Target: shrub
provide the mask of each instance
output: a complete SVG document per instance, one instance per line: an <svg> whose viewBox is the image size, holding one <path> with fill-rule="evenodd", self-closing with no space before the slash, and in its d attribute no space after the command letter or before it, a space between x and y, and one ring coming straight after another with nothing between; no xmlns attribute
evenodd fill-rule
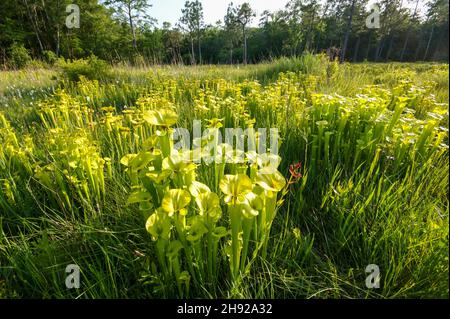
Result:
<svg viewBox="0 0 450 319"><path fill-rule="evenodd" d="M91 80L96 79L104 79L108 77L110 68L108 64L103 60L97 58L97 57L93 55L86 59L81 59L71 61L73 62L68 62L62 59L58 60L58 65L62 70L64 75L68 80L73 81L79 81L81 76Z"/></svg>
<svg viewBox="0 0 450 319"><path fill-rule="evenodd" d="M56 54L52 51L48 50L44 50L46 51L43 51L43 58L45 62L51 65L53 65L57 62L58 58Z"/></svg>
<svg viewBox="0 0 450 319"><path fill-rule="evenodd" d="M10 48L9 51L9 62L12 68L19 69L25 67L31 60L31 58L27 49L21 44L14 43Z"/></svg>
<svg viewBox="0 0 450 319"><path fill-rule="evenodd" d="M26 67L29 69L37 69L48 68L48 64L41 60L33 59L28 63L27 63Z"/></svg>
<svg viewBox="0 0 450 319"><path fill-rule="evenodd" d="M146 61L144 57L140 54L135 54L133 58L133 65L140 67L145 67L146 65Z"/></svg>
<svg viewBox="0 0 450 319"><path fill-rule="evenodd" d="M318 76L319 77L326 77L328 65L332 62L329 62L326 56L322 54L314 55L310 53L304 53L303 55L296 57L289 58L285 57L282 57L276 60L262 68L257 72L256 76L259 80L266 81L272 81L276 79L280 73L292 72Z"/></svg>

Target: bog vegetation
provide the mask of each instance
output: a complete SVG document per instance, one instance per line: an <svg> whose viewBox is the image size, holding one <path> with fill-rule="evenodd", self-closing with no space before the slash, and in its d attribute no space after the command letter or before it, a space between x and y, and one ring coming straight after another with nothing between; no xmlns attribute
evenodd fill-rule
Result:
<svg viewBox="0 0 450 319"><path fill-rule="evenodd" d="M75 298L239 297L251 298L342 298L448 297L448 212L449 143L448 138L448 64L339 64L321 56L304 55L298 58L242 67L223 66L134 68L106 66L93 59L63 64L60 68L2 72L0 81L0 297ZM241 155L229 150L233 145L216 144L217 156L227 156L227 161L197 163L187 159L190 151L174 152L170 133L177 127L192 129L193 119L216 132L228 127L245 128L279 128L280 155L245 153L243 163L233 159ZM75 264L81 268L81 289L65 288L66 265ZM378 264L381 274L380 289L367 289L365 267L370 264ZM279 165L268 167L269 158Z"/></svg>

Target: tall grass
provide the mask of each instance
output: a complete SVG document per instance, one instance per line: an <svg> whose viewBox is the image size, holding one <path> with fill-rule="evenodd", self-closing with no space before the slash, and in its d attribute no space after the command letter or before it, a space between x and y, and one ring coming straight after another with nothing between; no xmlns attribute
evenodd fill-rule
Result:
<svg viewBox="0 0 450 319"><path fill-rule="evenodd" d="M75 298L241 297L248 298L367 298L448 297L448 65L416 64L337 64L320 57L308 56L243 67L220 66L135 68L115 68L107 79L54 82L43 72L42 92L27 99L22 93L34 84L27 83L2 91L4 103L0 111L0 297ZM128 154L137 154L147 148L153 129L142 117L146 110L174 109L178 116L177 126L192 129L193 119L202 119L205 127L210 119L220 119L225 127L277 127L281 132L280 172L290 180L289 165L301 161L301 178L284 190L282 203L271 226L265 253L254 253L251 244L248 253L250 267L232 266L225 252L214 254L218 259L214 264L220 277L211 285L208 280L199 280L186 291L158 265L158 247L144 227L151 212L144 204L129 203L136 186L141 187L120 162ZM81 268L81 288L70 290L65 287L65 267L73 262ZM365 285L367 264L378 264L381 274L381 288L369 290ZM223 199L214 175L214 166L201 166L196 175ZM188 269L190 260L179 259L190 275L212 277L208 267L201 271L199 255L193 254L193 270ZM12 82L9 74L1 73L2 87ZM230 209L222 202L224 217ZM203 249L210 247L206 236ZM225 218L220 226L230 226Z"/></svg>

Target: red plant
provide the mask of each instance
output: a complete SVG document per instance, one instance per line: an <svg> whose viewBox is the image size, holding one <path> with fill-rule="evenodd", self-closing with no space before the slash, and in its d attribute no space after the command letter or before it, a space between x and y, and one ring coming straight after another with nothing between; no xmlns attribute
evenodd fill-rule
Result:
<svg viewBox="0 0 450 319"><path fill-rule="evenodd" d="M299 171L301 167L301 162L297 162L299 163L292 164L290 165L289 170L289 171L291 175L289 182L289 184L292 184L298 182L298 181L302 176L302 175Z"/></svg>

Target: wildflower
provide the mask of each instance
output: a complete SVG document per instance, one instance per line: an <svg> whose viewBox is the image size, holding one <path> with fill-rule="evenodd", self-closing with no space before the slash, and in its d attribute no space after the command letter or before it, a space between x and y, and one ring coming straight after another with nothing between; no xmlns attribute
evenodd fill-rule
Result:
<svg viewBox="0 0 450 319"><path fill-rule="evenodd" d="M268 166L258 171L256 179L256 183L264 189L269 192L278 192L282 190L286 183L284 178L278 171L274 170L269 166Z"/></svg>
<svg viewBox="0 0 450 319"><path fill-rule="evenodd" d="M165 212L160 208L153 214L147 219L146 225L146 229L152 236L152 238L155 242L158 238L162 238L167 240L169 239L171 224L169 218Z"/></svg>
<svg viewBox="0 0 450 319"><path fill-rule="evenodd" d="M171 217L174 213L178 212L182 215L186 215L187 211L185 208L190 202L191 198L190 194L186 191L182 189L170 189L165 195L162 201L161 205L163 210L166 211Z"/></svg>
<svg viewBox="0 0 450 319"><path fill-rule="evenodd" d="M302 175L299 171L301 167L301 162L297 162L299 163L291 164L289 168L289 173L290 171L291 176L294 180L291 182L289 183L294 183L298 181L302 176Z"/></svg>
<svg viewBox="0 0 450 319"><path fill-rule="evenodd" d="M202 215L206 215L213 219L211 220L217 221L220 217L221 215L220 202L218 195L212 192L205 192L198 194L198 195L195 200L198 206L200 211L199 214Z"/></svg>
<svg viewBox="0 0 450 319"><path fill-rule="evenodd" d="M186 237L187 241L194 242L200 239L201 239L202 236L208 232L208 230L201 219L197 216L194 216L191 220L191 224L189 228L188 234Z"/></svg>
<svg viewBox="0 0 450 319"><path fill-rule="evenodd" d="M226 196L224 200L228 204L234 205L245 200L245 195L252 191L253 186L251 181L249 177L243 174L239 174L237 175L225 175L223 179L220 182L219 186L222 191Z"/></svg>
<svg viewBox="0 0 450 319"><path fill-rule="evenodd" d="M173 110L167 109L162 109L158 111L154 110L146 111L143 116L145 121L146 121L152 125L159 126L165 128L169 127L173 125L177 122L178 116Z"/></svg>
<svg viewBox="0 0 450 319"><path fill-rule="evenodd" d="M206 121L208 121L207 129L208 128L215 128L215 129L223 127L222 121L223 123L224 118L214 118Z"/></svg>

